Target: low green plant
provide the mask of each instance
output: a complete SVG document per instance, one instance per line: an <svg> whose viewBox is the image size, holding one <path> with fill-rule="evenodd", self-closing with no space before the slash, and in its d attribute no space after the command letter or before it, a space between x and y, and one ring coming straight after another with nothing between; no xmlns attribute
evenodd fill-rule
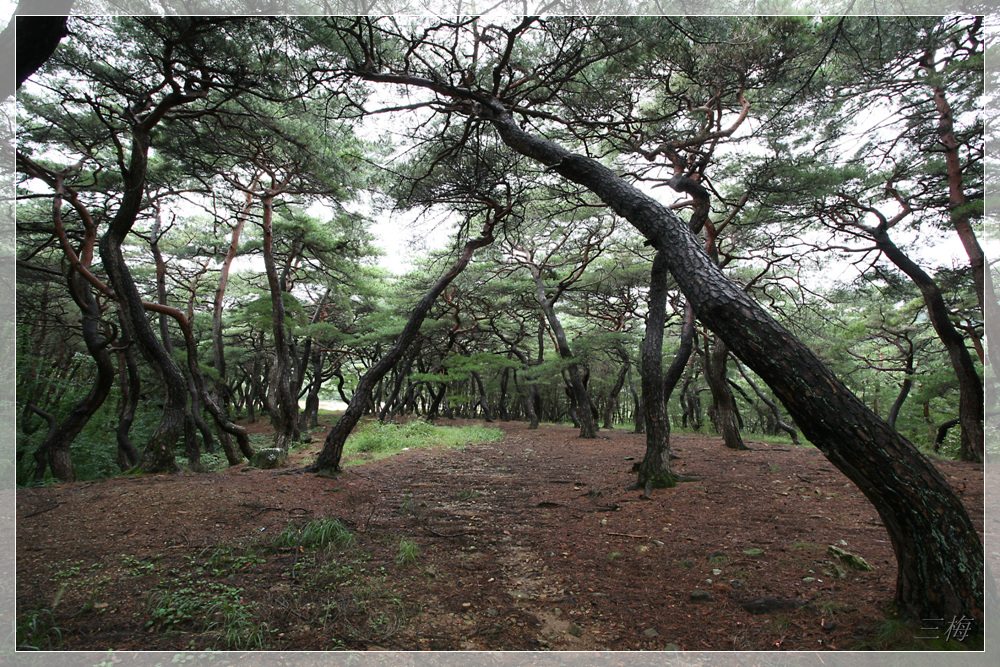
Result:
<svg viewBox="0 0 1000 667"><path fill-rule="evenodd" d="M51 650L60 648L62 644L64 629L57 625L54 614L51 608L42 607L17 614L16 624L16 650Z"/></svg>
<svg viewBox="0 0 1000 667"><path fill-rule="evenodd" d="M191 560L200 571L215 577L223 577L232 575L243 569L266 562L266 558L262 554L259 547L251 547L238 554L238 548L231 545L219 545L213 548L208 546L197 556Z"/></svg>
<svg viewBox="0 0 1000 667"><path fill-rule="evenodd" d="M403 512L411 512L414 508L414 502L412 496L408 493L404 493L400 508Z"/></svg>
<svg viewBox="0 0 1000 667"><path fill-rule="evenodd" d="M405 538L401 538L398 543L397 548L396 562L401 565L405 565L413 563L418 559L420 550L418 545L413 541Z"/></svg>
<svg viewBox="0 0 1000 667"><path fill-rule="evenodd" d="M148 604L150 620L146 624L147 629L168 632L208 633L217 636L212 645L232 650L260 650L266 648L269 631L266 624L258 623L244 603L242 596L243 589L200 579L182 587L154 591L151 595Z"/></svg>
<svg viewBox="0 0 1000 667"><path fill-rule="evenodd" d="M151 573L156 567L156 562L162 557L157 555L148 560L144 559L140 559L126 554L121 554L122 565L134 576L140 576Z"/></svg>
<svg viewBox="0 0 1000 667"><path fill-rule="evenodd" d="M271 543L276 547L286 547L315 549L335 546L342 547L352 545L355 536L339 521L335 519L317 519L300 526L290 522L286 527Z"/></svg>
<svg viewBox="0 0 1000 667"><path fill-rule="evenodd" d="M612 561L621 557L622 553L618 551L612 551L607 555L607 559Z"/></svg>
<svg viewBox="0 0 1000 667"><path fill-rule="evenodd" d="M75 578L81 575L82 571L82 561L66 562L51 575L52 581L56 582Z"/></svg>

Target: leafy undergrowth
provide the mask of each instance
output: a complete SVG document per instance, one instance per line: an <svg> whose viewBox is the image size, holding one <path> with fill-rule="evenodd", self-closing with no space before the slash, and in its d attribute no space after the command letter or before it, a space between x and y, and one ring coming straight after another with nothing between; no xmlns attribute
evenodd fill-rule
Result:
<svg viewBox="0 0 1000 667"><path fill-rule="evenodd" d="M884 529L870 505L816 450L752 442L750 452L727 451L716 438L677 434L675 469L699 480L652 493L651 501L627 490L632 462L643 453L642 435L602 430L603 439L582 441L571 427L545 426L536 431L504 423L505 439L453 449L416 449L400 440L395 456L354 466L334 478L233 468L220 473L147 476L28 489L18 492L17 641L22 648L77 650L323 650L383 648L405 650L813 650L976 649L972 637L957 641L948 621L935 630L901 622L889 613L895 577L894 558ZM939 468L960 491L977 525L982 526L982 466L940 461ZM864 558L875 571L854 570L831 556L830 544ZM294 453L290 467L309 461L321 444Z"/></svg>

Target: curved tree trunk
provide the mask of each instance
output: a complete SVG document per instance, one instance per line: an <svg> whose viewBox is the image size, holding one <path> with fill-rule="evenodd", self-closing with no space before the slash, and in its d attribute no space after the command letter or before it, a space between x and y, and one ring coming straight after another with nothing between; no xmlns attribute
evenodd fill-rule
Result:
<svg viewBox="0 0 1000 667"><path fill-rule="evenodd" d="M13 41L13 35L7 35L9 29L14 28L17 33L15 54L4 54L15 56L8 61L15 63L16 87L20 88L24 81L42 66L56 50L62 38L68 35L67 26L67 16L18 16L11 18L11 24L4 31L4 37ZM64 11L69 12L72 2L67 2Z"/></svg>
<svg viewBox="0 0 1000 667"><path fill-rule="evenodd" d="M982 462L985 433L983 427L984 393L983 386L973 360L965 344L965 339L955 328L949 316L949 312L936 282L893 243L884 229L878 228L873 235L877 248L915 283L922 294L929 317L936 333L946 349L959 385L959 418L962 428L962 436L960 456L963 460Z"/></svg>
<svg viewBox="0 0 1000 667"><path fill-rule="evenodd" d="M325 353L321 350L313 354L312 373L306 396L305 407L300 415L299 422L300 431L318 428L319 396L324 380L329 379L329 375L324 376L323 369Z"/></svg>
<svg viewBox="0 0 1000 667"><path fill-rule="evenodd" d="M67 482L75 481L75 473L71 462L70 449L73 442L96 411L103 405L114 383L115 369L107 348L110 340L105 339L100 330L101 311L89 284L79 272L72 269L67 281L69 290L81 313L81 332L87 350L96 364L97 372L94 383L88 393L76 403L69 413L55 428L50 428L39 450L45 452L46 459L54 477ZM35 480L41 481L45 468L44 464L36 470Z"/></svg>
<svg viewBox="0 0 1000 667"><path fill-rule="evenodd" d="M232 422L215 402L209 393L198 363L198 348L190 322L180 310L172 307L155 304L144 304L150 309L162 312L174 318L180 328L185 345L188 371L191 379L190 386L191 397L200 399L222 433L234 437L241 453L248 459L252 459L255 453L250 445L248 435L243 427ZM231 440L227 438L222 441L231 466L240 461L239 456L230 450Z"/></svg>
<svg viewBox="0 0 1000 667"><path fill-rule="evenodd" d="M100 326L102 311L93 293L89 278L96 238L96 228L91 217L73 193L69 194L69 200L80 215L84 223L84 236L78 252L74 250L62 222L62 205L66 192L64 188L64 173L56 174L47 171L25 158L20 164L27 172L48 182L53 188L53 223L58 241L70 265L67 281L68 291L81 313L81 333L88 352L95 361L97 373L94 383L86 396L76 403L61 423L54 425L52 416L35 407L35 411L46 418L50 427L35 456L38 466L35 473L36 482L42 480L47 464L55 477L64 481L76 481L70 454L71 445L93 415L104 403L114 382L115 370L107 347L111 340L102 335Z"/></svg>
<svg viewBox="0 0 1000 667"><path fill-rule="evenodd" d="M421 325L438 296L467 266L476 249L487 245L493 241L493 226L497 220L490 218L481 236L466 243L459 257L449 270L445 272L417 304L396 341L389 351L374 364L360 379L351 401L342 416L330 431L316 460L307 470L314 471L332 470L339 471L344 442L360 419L375 387L400 359L417 335Z"/></svg>
<svg viewBox="0 0 1000 667"><path fill-rule="evenodd" d="M265 270L270 291L272 310L272 331L275 365L272 375L274 384L275 396L271 417L275 432L275 441L274 446L287 451L292 443L300 438L297 415L299 407L291 386L293 369L291 362L289 340L287 333L283 293L278 278L273 253L272 219L274 195L270 191L263 197L263 242Z"/></svg>
<svg viewBox="0 0 1000 667"><path fill-rule="evenodd" d="M52 414L43 410L33 403L28 402L25 408L27 412L36 414L45 420L48 426L47 432L42 442L33 454L36 465L33 476L34 482L39 483L44 480L45 472L48 468L49 464L49 458L48 451L54 433L58 426L58 422ZM72 479L62 481L75 481L75 474Z"/></svg>
<svg viewBox="0 0 1000 667"><path fill-rule="evenodd" d="M714 264L685 224L671 210L635 188L602 164L521 130L501 102L482 97L480 111L495 126L504 142L514 150L543 164L556 173L591 190L620 215L626 218L658 249L665 252L669 269L702 323L718 335L728 348L770 386L808 439L871 500L885 524L897 561L896 602L901 613L914 618L966 617L975 619L982 630L984 591L984 564L982 544L971 520L960 499L939 471L909 442L876 416L829 371L819 358L754 302Z"/></svg>
<svg viewBox="0 0 1000 667"><path fill-rule="evenodd" d="M182 429L188 400L188 390L180 370L160 344L145 315L144 305L127 266L122 251L122 244L135 222L142 207L146 181L151 130L170 109L198 98L204 93L188 94L176 90L168 93L131 128L132 140L128 166L123 171L124 184L123 195L119 207L99 243L100 256L122 312L122 322L137 345L141 354L159 376L165 391L164 405L161 419L142 452L136 470L146 472L175 472L177 468L173 450Z"/></svg>
<svg viewBox="0 0 1000 667"><path fill-rule="evenodd" d="M939 82L944 78L931 64L927 67L929 71L934 103L938 112L938 141L944 152L946 173L948 178L949 206L952 224L968 256L973 275L973 281L981 313L985 311L985 298L984 293L986 266L985 255L973 228L963 187L963 168L958 152L959 146L954 130L954 119L952 110L945 95L945 90ZM933 53L930 53L927 62L934 63Z"/></svg>
<svg viewBox="0 0 1000 667"><path fill-rule="evenodd" d="M900 387L900 391L892 406L886 422L894 428L900 411L913 385L914 367L914 352L912 344L907 352L906 357L905 377Z"/></svg>
<svg viewBox="0 0 1000 667"><path fill-rule="evenodd" d="M379 422L390 423L395 419L395 414L399 411L400 405L399 397L403 385L422 346L422 340L409 352L402 364L398 364L395 368L395 376L391 393L378 417Z"/></svg>
<svg viewBox="0 0 1000 667"><path fill-rule="evenodd" d="M236 257L243 228L252 206L252 195L248 192L245 196L246 201L241 209L237 213L230 237L230 242L222 262L213 301L211 336L212 340L212 356L217 376L214 386L214 400L227 415L231 401L227 378L223 332L223 319L224 301L232 265ZM249 189L255 188L259 179L255 175Z"/></svg>
<svg viewBox="0 0 1000 667"><path fill-rule="evenodd" d="M478 392L478 404L480 408L483 420L489 423L494 421L486 399L486 391L481 377L478 372L472 370L471 374L474 381L475 381Z"/></svg>

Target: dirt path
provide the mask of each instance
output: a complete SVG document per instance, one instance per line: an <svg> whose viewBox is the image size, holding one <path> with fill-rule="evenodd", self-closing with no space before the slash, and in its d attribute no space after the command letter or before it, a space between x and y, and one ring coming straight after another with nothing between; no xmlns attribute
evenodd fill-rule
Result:
<svg viewBox="0 0 1000 667"><path fill-rule="evenodd" d="M247 648L319 650L340 648L554 650L802 650L892 647L908 638L886 639L884 610L893 593L895 566L887 536L873 508L815 449L752 443L750 452L727 451L716 437L674 435L677 470L699 479L643 498L625 488L633 461L642 456L644 438L618 429L593 442L580 440L573 429L550 425L531 432L522 424L502 423L506 440L449 451L411 451L391 459L352 468L336 479L235 469L212 475L151 476L26 490L17 492L17 603L20 622L34 620L32 642L75 650ZM350 530L351 540L326 549L278 543L275 538L291 524L335 518ZM943 462L939 467L960 492L980 530L983 524L982 465ZM826 553L831 544L861 556L876 569L870 573L851 570Z"/></svg>

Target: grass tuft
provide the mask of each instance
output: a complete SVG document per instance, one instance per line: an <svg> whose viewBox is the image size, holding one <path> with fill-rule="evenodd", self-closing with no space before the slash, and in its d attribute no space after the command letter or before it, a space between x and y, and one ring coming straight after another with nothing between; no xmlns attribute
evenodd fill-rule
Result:
<svg viewBox="0 0 1000 667"><path fill-rule="evenodd" d="M354 540L354 536L346 526L336 519L317 519L300 526L290 522L283 532L274 538L273 547L287 547L307 549L316 549L330 547L343 547L351 545Z"/></svg>
<svg viewBox="0 0 1000 667"><path fill-rule="evenodd" d="M416 562L419 556L419 546L413 541L405 538L401 538L398 544L397 551L396 562L401 565L406 565Z"/></svg>

